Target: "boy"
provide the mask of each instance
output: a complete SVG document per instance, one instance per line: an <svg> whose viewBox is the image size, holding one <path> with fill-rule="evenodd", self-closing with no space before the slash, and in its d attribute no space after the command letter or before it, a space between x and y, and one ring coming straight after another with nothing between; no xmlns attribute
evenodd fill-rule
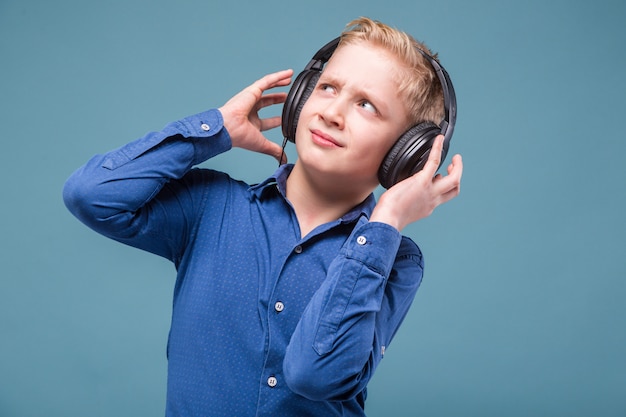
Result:
<svg viewBox="0 0 626 417"><path fill-rule="evenodd" d="M258 118L258 109L285 102L287 94L264 92L291 83L292 70L270 73L236 95L223 106L171 124L121 148L93 158L69 178L64 190L65 205L83 222L108 237L171 259L177 269L171 328L168 343L167 416L363 416L367 384L409 308L422 278L423 260L418 246L399 232L407 225L429 215L436 206L458 195L462 170L461 157L453 157L447 176L435 175L442 154L442 137L437 138L423 170L389 188L376 204L372 192L378 184L377 172L386 153L407 128L422 120L440 121L442 112L441 89L432 68L415 48L426 49L405 34L380 23L364 18L351 22L299 114L295 139L299 158L294 165L283 164L272 177L253 187L232 179L223 173L192 167L234 146L283 158L281 146L266 139L261 132L281 125L281 117Z"/></svg>

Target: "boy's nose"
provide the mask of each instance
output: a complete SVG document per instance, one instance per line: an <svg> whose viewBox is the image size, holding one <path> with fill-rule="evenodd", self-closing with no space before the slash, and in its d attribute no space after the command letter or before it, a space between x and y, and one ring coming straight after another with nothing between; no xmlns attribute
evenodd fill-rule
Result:
<svg viewBox="0 0 626 417"><path fill-rule="evenodd" d="M345 108L344 110L345 105L339 100L335 100L329 104L323 109L321 113L321 117L327 124L332 125L338 128L342 129L344 125L345 119Z"/></svg>

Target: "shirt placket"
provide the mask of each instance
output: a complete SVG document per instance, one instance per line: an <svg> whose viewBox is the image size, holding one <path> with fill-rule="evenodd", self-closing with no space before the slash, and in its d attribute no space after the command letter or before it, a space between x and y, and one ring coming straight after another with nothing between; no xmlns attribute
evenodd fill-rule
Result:
<svg viewBox="0 0 626 417"><path fill-rule="evenodd" d="M287 322L297 320L289 315L298 314L289 304L300 302L301 300L288 299L280 290L279 284L281 276L294 258L304 253L304 244L300 241L292 248L288 257L285 261L276 281L268 304L267 318L269 337L265 365L260 379L259 406L256 416L266 416L275 415L275 407L278 402L291 394L284 378L283 369L284 352L289 341L289 336L292 330Z"/></svg>

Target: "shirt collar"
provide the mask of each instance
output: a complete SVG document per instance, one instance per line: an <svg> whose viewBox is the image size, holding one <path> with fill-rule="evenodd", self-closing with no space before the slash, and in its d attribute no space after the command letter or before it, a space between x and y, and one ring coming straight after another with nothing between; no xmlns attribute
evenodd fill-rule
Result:
<svg viewBox="0 0 626 417"><path fill-rule="evenodd" d="M287 201L286 194L286 181L293 168L293 164L282 164L274 173L274 174L259 184L253 185L249 189L253 197L261 200L268 190L277 189L283 198ZM376 200L372 192L363 202L359 204L339 219L342 222L350 222L356 220L362 215L369 218L376 204Z"/></svg>
<svg viewBox="0 0 626 417"><path fill-rule="evenodd" d="M293 164L281 164L271 177L269 177L264 181L258 184L252 185L249 189L252 195L258 199L262 199L267 189L277 188L282 196L286 199L286 181L293 168Z"/></svg>

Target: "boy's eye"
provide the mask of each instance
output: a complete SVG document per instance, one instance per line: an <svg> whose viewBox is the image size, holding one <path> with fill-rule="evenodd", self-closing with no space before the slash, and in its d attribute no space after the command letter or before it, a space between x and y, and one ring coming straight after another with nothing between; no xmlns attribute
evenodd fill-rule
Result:
<svg viewBox="0 0 626 417"><path fill-rule="evenodd" d="M334 93L334 87L328 84L320 84L319 88L323 91L332 93L333 91Z"/></svg>
<svg viewBox="0 0 626 417"><path fill-rule="evenodd" d="M377 111L373 104L366 100L362 100L359 104L359 106L363 108L365 110L372 113L376 113Z"/></svg>

